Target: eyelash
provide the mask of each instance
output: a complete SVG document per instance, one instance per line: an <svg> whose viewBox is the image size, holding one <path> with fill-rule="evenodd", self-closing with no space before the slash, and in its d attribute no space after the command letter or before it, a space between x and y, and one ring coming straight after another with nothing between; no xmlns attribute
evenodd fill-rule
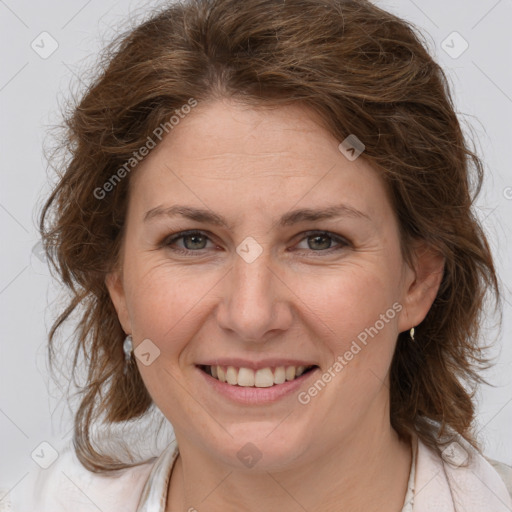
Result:
<svg viewBox="0 0 512 512"><path fill-rule="evenodd" d="M207 249L191 250L172 247L170 246L178 240L190 236L196 235L205 236L208 240L213 242L207 234L206 232L198 230L190 230L176 233L165 238L161 244L162 247L166 247L179 254L188 255L192 253L200 253ZM308 231L302 234L305 235L299 241L299 243L305 239L315 236L326 236L339 243L341 247L315 251L309 250L311 252L332 254L332 252L336 252L352 245L344 238L327 231L320 231Z"/></svg>

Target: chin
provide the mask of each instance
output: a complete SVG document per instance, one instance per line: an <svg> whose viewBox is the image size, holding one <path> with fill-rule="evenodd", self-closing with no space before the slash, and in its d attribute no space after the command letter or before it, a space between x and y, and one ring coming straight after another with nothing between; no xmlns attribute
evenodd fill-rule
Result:
<svg viewBox="0 0 512 512"><path fill-rule="evenodd" d="M283 416L279 421L259 421L240 423L226 427L227 432L222 430L221 438L217 429L217 435L212 446L213 433L202 438L203 442L213 458L221 459L224 464L231 466L236 470L267 471L276 471L288 469L296 464L296 460L300 457L311 443L310 436L305 431L302 435L300 429L293 428L289 425L285 425L286 421L282 421L287 416Z"/></svg>

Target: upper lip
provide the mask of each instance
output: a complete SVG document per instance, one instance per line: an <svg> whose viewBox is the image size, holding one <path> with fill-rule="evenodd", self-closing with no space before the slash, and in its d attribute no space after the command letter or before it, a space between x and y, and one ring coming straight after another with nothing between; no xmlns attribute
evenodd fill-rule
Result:
<svg viewBox="0 0 512 512"><path fill-rule="evenodd" d="M239 368L249 368L255 370L269 367L271 368L293 366L297 367L302 366L306 367L313 366L317 366L314 362L288 358L269 358L257 361L238 358L217 358L215 359L209 359L196 364L199 366L221 366L226 367L231 366Z"/></svg>

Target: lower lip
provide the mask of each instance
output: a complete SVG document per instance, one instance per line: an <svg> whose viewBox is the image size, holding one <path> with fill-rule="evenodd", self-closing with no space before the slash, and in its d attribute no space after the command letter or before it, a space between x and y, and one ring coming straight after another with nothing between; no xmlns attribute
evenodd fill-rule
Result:
<svg viewBox="0 0 512 512"><path fill-rule="evenodd" d="M237 386L224 383L214 378L196 366L198 372L202 375L208 385L212 387L214 391L238 403L250 405L264 404L268 404L290 395L297 391L307 380L319 370L318 367L310 371L291 381L286 381L284 383L262 388Z"/></svg>

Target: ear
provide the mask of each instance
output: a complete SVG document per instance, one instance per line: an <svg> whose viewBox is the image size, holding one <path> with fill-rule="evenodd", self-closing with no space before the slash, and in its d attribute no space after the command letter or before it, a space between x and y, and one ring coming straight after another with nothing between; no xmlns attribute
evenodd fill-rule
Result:
<svg viewBox="0 0 512 512"><path fill-rule="evenodd" d="M404 292L402 296L403 313L400 315L399 326L399 333L408 330L418 325L423 321L431 307L437 295L442 279L444 271L445 259L443 255L437 250L430 246L425 241L415 242L413 253L413 269L408 264L404 276Z"/></svg>
<svg viewBox="0 0 512 512"><path fill-rule="evenodd" d="M121 272L117 270L108 274L105 279L105 283L122 327L126 334L130 334L132 331L130 318L128 311Z"/></svg>

